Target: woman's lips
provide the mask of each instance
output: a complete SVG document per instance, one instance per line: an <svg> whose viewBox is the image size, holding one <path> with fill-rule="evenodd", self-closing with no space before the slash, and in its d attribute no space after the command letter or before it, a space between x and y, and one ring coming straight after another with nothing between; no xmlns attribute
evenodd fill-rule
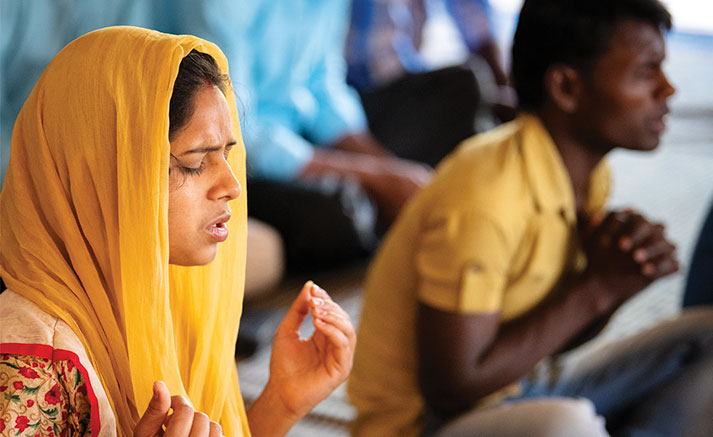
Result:
<svg viewBox="0 0 713 437"><path fill-rule="evenodd" d="M216 242L222 242L226 240L228 236L228 229L226 224L230 219L231 216L229 212L222 215L215 220L212 224L207 227L207 231L211 238Z"/></svg>
<svg viewBox="0 0 713 437"><path fill-rule="evenodd" d="M228 236L228 229L225 222L220 222L208 227L208 232L212 239L217 242L222 242L226 240Z"/></svg>

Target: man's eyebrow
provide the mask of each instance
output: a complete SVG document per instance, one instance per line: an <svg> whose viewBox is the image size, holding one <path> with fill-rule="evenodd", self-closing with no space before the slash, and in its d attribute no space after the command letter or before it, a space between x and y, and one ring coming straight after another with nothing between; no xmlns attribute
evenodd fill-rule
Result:
<svg viewBox="0 0 713 437"><path fill-rule="evenodd" d="M223 146L205 146L207 147L202 147L191 149L180 154L177 156L182 156L190 154L207 153L222 150ZM237 144L237 140L233 140L226 144L225 147L229 147L233 146Z"/></svg>

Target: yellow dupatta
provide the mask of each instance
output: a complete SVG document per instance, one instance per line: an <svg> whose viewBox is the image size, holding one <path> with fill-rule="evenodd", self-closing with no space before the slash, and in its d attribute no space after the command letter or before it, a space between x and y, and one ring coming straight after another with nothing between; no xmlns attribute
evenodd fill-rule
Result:
<svg viewBox="0 0 713 437"><path fill-rule="evenodd" d="M151 398L153 380L164 380L172 394L187 395L197 410L220 422L227 436L249 435L233 354L242 306L245 263L246 225L246 193L232 202L233 217L229 223L230 238L219 246L215 261L205 267L169 267L167 214L169 153L169 102L180 61L193 49L212 55L223 72L228 72L227 60L215 45L191 36L175 36L123 25L94 31L70 43L54 58L37 83L19 115L13 132L10 163L0 200L0 274L9 288L66 322L81 339L109 397L120 435L129 436ZM245 188L244 147L235 147L230 158L236 176ZM227 94L236 139L242 144L233 90L229 86Z"/></svg>

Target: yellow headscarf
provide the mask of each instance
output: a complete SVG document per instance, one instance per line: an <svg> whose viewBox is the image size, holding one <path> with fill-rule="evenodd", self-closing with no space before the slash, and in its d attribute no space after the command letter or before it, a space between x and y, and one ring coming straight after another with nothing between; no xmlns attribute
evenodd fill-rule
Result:
<svg viewBox="0 0 713 437"><path fill-rule="evenodd" d="M0 200L0 274L11 289L67 323L81 339L109 397L121 435L129 436L151 397L153 380L164 380L172 394L187 395L195 407L221 423L227 436L249 435L233 355L242 305L245 261L246 221L246 193L231 203L230 239L220 245L216 259L208 267L169 267L167 214L169 154L169 103L179 64L192 49L213 55L223 73L228 71L227 60L215 45L191 36L175 36L132 27L113 27L92 32L72 42L57 55L44 72L21 111L13 133L10 164ZM230 158L236 176L245 188L244 147L235 147ZM227 93L235 137L241 139L233 91L229 86Z"/></svg>

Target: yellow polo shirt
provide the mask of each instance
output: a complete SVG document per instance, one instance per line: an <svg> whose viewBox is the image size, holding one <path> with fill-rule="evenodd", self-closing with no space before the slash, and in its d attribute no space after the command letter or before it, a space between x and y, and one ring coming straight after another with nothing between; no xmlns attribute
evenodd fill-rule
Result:
<svg viewBox="0 0 713 437"><path fill-rule="evenodd" d="M499 313L504 323L531 309L550 293L564 273L584 269L584 258L576 237L576 213L572 185L557 148L537 117L524 115L492 131L468 139L439 166L431 183L410 202L386 237L369 271L365 285L363 314L360 321L354 366L348 384L348 393L358 412L352 431L356 437L418 436L424 423L425 404L418 385L416 344L416 316L419 302L441 310L467 314ZM591 213L603 209L611 183L608 168L604 163L593 173L585 209Z"/></svg>

